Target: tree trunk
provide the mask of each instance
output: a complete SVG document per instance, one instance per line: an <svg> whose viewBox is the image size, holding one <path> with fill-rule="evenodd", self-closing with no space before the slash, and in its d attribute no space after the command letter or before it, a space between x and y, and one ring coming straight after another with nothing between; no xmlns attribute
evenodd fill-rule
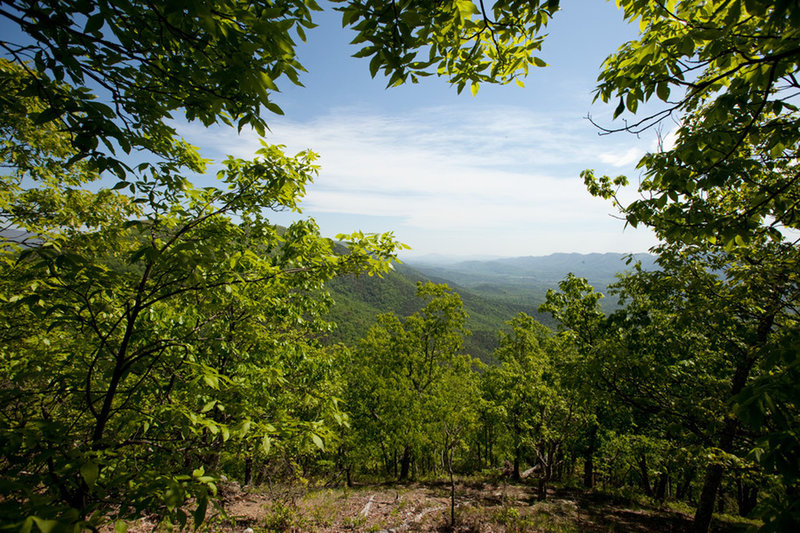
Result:
<svg viewBox="0 0 800 533"><path fill-rule="evenodd" d="M253 459L251 455L248 455L245 459L244 471L244 475L243 486L247 486L251 484L252 476Z"/></svg>
<svg viewBox="0 0 800 533"><path fill-rule="evenodd" d="M692 533L707 533L713 516L713 510L717 492L722 480L723 472L722 465L715 464L708 467L693 523Z"/></svg>
<svg viewBox="0 0 800 533"><path fill-rule="evenodd" d="M736 480L737 496L737 502L738 512L740 516L748 516L753 510L757 503L758 488L755 484L746 483L741 480Z"/></svg>
<svg viewBox="0 0 800 533"><path fill-rule="evenodd" d="M520 472L521 450L518 446L515 451L513 466L512 479L518 481L521 479Z"/></svg>
<svg viewBox="0 0 800 533"><path fill-rule="evenodd" d="M451 529L455 530L455 486L454 479L452 461L453 463L453 450L451 449L447 454L447 465L449 474L450 484L450 494L451 498L450 513L450 525Z"/></svg>
<svg viewBox="0 0 800 533"><path fill-rule="evenodd" d="M588 444L585 450L584 457L584 468L583 483L585 488L592 488L594 484L594 468L593 457L595 450L598 427L596 424L591 427L588 437Z"/></svg>
<svg viewBox="0 0 800 533"><path fill-rule="evenodd" d="M409 475L410 468L411 462L411 451L409 446L405 446L403 450L403 454L401 458L400 465L401 466L399 480L404 481L408 479Z"/></svg>
<svg viewBox="0 0 800 533"><path fill-rule="evenodd" d="M705 478L693 524L693 533L707 533L712 519L715 500L723 477L723 466L720 464L711 464L708 468ZM731 450L738 423L735 418L729 417L726 420L718 446L722 451L727 452Z"/></svg>
<svg viewBox="0 0 800 533"><path fill-rule="evenodd" d="M641 486L645 493L648 497L653 498L654 496L653 490L650 481L649 476L649 472L646 457L647 456L641 455L638 461L640 472Z"/></svg>
<svg viewBox="0 0 800 533"><path fill-rule="evenodd" d="M679 500L691 499L690 494L688 498L687 497L691 484L695 477L696 473L696 468L697 467L693 466L684 472L683 480L677 485L675 497Z"/></svg>
<svg viewBox="0 0 800 533"><path fill-rule="evenodd" d="M489 466L493 467L497 466L497 462L494 453L494 435L493 428L490 426L488 429L488 450Z"/></svg>
<svg viewBox="0 0 800 533"><path fill-rule="evenodd" d="M658 500L662 501L666 498L667 487L669 479L669 473L670 472L666 471L661 473L658 479L657 484L655 490L655 496Z"/></svg>
<svg viewBox="0 0 800 533"><path fill-rule="evenodd" d="M391 466L384 442L381 439L380 444L383 458L384 462L384 466L386 473L387 477L391 477Z"/></svg>

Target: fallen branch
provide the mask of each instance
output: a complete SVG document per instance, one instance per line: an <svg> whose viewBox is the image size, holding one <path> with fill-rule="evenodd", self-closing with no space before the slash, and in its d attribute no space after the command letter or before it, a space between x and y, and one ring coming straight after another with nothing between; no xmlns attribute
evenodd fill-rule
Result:
<svg viewBox="0 0 800 533"><path fill-rule="evenodd" d="M374 499L376 495L372 494L374 495L371 495L368 501L360 513L362 515L366 518L368 515Z"/></svg>

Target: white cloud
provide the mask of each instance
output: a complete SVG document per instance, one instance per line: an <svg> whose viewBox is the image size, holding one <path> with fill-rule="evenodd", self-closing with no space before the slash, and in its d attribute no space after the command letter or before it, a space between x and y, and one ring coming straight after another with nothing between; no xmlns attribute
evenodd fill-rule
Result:
<svg viewBox="0 0 800 533"><path fill-rule="evenodd" d="M413 246L455 253L458 246L476 246L504 255L526 255L556 251L600 251L611 242L619 243L607 249L641 251L639 243L635 250L619 242L623 224L608 216L614 210L607 202L590 197L578 176L581 170L604 162L619 169L638 160L643 149L629 144L632 137L598 137L588 124L565 116L535 114L519 108L497 107L472 113L454 112L443 108L429 109L402 116L392 116L344 108L309 122L273 121L267 142L286 145L289 153L311 148L320 155L321 172L302 203L307 214L351 214L358 229L358 216L387 217L402 221L396 232ZM256 135L220 129L202 130L183 125L180 130L187 139L219 158L224 154L250 158L260 145ZM529 242L531 235L537 235L538 244ZM474 242L480 234L486 243Z"/></svg>
<svg viewBox="0 0 800 533"><path fill-rule="evenodd" d="M629 166L639 161L645 152L638 147L632 147L622 152L607 152L598 154L598 158L603 162L618 168L621 167Z"/></svg>

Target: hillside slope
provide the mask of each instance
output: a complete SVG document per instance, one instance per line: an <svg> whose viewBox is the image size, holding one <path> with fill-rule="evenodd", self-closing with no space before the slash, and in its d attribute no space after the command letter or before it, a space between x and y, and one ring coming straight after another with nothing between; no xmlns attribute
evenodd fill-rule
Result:
<svg viewBox="0 0 800 533"><path fill-rule="evenodd" d="M410 267L402 264L396 266L395 270L382 278L363 276L343 276L330 281L327 286L331 293L335 303L329 315L330 319L338 325L331 337L331 341L355 345L373 323L378 314L392 312L401 317L408 316L422 307L423 302L416 297L416 282L433 281L437 283L446 283L460 295L468 315L467 328L473 333L465 342L465 352L486 361L490 361L492 353L497 346L498 333L505 323L520 312L526 312L546 324L553 325L549 315L539 315L536 310L537 302L511 302L504 299L476 293L441 278L432 279Z"/></svg>

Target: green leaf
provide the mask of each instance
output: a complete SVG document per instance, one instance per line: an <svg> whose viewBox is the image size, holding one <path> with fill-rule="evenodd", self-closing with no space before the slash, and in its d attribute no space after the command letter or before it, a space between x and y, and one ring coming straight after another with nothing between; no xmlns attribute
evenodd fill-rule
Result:
<svg viewBox="0 0 800 533"><path fill-rule="evenodd" d="M50 520L44 519L37 517L33 517L34 521L41 532L42 533L49 533L59 524L57 520Z"/></svg>
<svg viewBox="0 0 800 533"><path fill-rule="evenodd" d="M105 17L102 13L98 13L88 18L84 31L86 33L92 33L102 28L105 21Z"/></svg>
<svg viewBox="0 0 800 533"><path fill-rule="evenodd" d="M311 436L314 443L319 449L324 451L324 443L320 436L314 433L311 433Z"/></svg>
<svg viewBox="0 0 800 533"><path fill-rule="evenodd" d="M615 119L625 111L625 104L622 97L620 97L620 100L618 105L614 112L613 117Z"/></svg>
<svg viewBox="0 0 800 533"><path fill-rule="evenodd" d="M208 497L204 495L198 499L196 508L193 514L194 524L194 529L198 529L202 524L205 520L206 513L208 506Z"/></svg>
<svg viewBox="0 0 800 533"><path fill-rule="evenodd" d="M658 97L663 101L668 101L670 93L670 85L666 82L659 82L656 87L656 92Z"/></svg>
<svg viewBox="0 0 800 533"><path fill-rule="evenodd" d="M372 78L375 77L381 65L382 58L380 54L376 54L370 61L369 66L369 71Z"/></svg>
<svg viewBox="0 0 800 533"><path fill-rule="evenodd" d="M52 121L56 119L61 116L63 112L55 108L49 107L44 110L33 117L33 123L36 125L41 125Z"/></svg>
<svg viewBox="0 0 800 533"><path fill-rule="evenodd" d="M278 115L284 115L284 111L277 105L271 102L267 102L263 105L270 111Z"/></svg>
<svg viewBox="0 0 800 533"><path fill-rule="evenodd" d="M98 478L99 474L99 466L93 462L89 462L82 465L80 469L80 473L89 488L92 488L95 484Z"/></svg>

